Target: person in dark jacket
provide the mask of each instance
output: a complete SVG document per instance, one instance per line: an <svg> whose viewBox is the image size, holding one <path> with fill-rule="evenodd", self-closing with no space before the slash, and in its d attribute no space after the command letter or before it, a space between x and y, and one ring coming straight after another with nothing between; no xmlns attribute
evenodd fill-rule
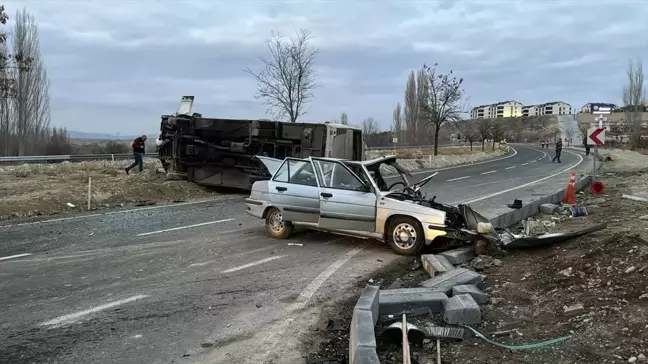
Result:
<svg viewBox="0 0 648 364"><path fill-rule="evenodd" d="M558 163L562 163L560 159L561 154L562 150L562 140L563 139L559 138L556 143L555 150L555 156L552 160L553 163L557 162L556 161L556 159Z"/></svg>
<svg viewBox="0 0 648 364"><path fill-rule="evenodd" d="M143 135L134 139L132 145L133 152L134 158L134 163L125 168L126 174L129 174L129 171L136 166L138 166L140 173L143 169L143 157L145 153L145 142L147 139L147 135Z"/></svg>
<svg viewBox="0 0 648 364"><path fill-rule="evenodd" d="M584 138L583 136L583 144L586 152L586 156L588 156L590 153L590 147L587 141L588 141L588 139L586 135Z"/></svg>

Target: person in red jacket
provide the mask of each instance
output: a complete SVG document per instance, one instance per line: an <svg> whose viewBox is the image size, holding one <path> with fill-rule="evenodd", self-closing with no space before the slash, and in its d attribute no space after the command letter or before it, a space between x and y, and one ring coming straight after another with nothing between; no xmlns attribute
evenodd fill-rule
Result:
<svg viewBox="0 0 648 364"><path fill-rule="evenodd" d="M138 166L140 173L143 169L143 157L145 153L145 142L147 139L147 135L143 135L133 140L132 146L134 157L135 162L125 168L126 174L129 174L129 171L136 166Z"/></svg>

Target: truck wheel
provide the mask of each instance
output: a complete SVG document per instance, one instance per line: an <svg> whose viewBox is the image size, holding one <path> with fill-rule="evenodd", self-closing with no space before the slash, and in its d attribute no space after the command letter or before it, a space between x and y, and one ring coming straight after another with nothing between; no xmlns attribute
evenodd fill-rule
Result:
<svg viewBox="0 0 648 364"><path fill-rule="evenodd" d="M387 240L392 249L401 255L413 256L418 254L423 247L425 242L425 238L423 230L419 222L412 218L408 217L396 217L391 222L389 226Z"/></svg>
<svg viewBox="0 0 648 364"><path fill-rule="evenodd" d="M273 238L280 239L284 239L288 237L293 233L294 227L292 223L288 221L283 220L282 212L278 209L272 206L266 215L265 224L267 230Z"/></svg>

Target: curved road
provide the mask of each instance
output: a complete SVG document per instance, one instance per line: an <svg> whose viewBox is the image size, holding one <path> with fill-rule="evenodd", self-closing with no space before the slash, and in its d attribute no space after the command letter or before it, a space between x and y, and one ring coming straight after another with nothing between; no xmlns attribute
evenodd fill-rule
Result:
<svg viewBox="0 0 648 364"><path fill-rule="evenodd" d="M299 232L289 240L279 241L268 238L260 222L244 214L243 196L228 196L214 201L158 206L90 215L78 215L55 219L27 220L0 227L0 328L0 359L4 363L302 363L300 340L316 320L323 307L357 294L357 285L365 281L373 272L397 257L381 243L306 231ZM554 184L567 180L568 170L583 167L583 157L565 150L562 164L554 164L544 150L527 146L514 146L516 153L494 161L442 170L425 188L426 193L448 203L471 202L477 210L490 217L507 210L502 206L516 198L530 199L546 189L563 188Z"/></svg>

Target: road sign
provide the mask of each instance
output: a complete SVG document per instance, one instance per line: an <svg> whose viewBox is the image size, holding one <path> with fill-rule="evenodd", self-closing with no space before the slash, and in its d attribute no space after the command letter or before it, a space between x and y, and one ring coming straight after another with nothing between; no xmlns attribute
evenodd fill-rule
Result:
<svg viewBox="0 0 648 364"><path fill-rule="evenodd" d="M588 131L588 144L597 145L603 145L605 142L605 128L589 128Z"/></svg>
<svg viewBox="0 0 648 364"><path fill-rule="evenodd" d="M608 120L607 117L606 117L602 115L598 115L595 119L597 121L598 121L599 128L603 128L603 122L606 122Z"/></svg>
<svg viewBox="0 0 648 364"><path fill-rule="evenodd" d="M396 137L394 137L392 141L393 144L397 144L398 142L398 138Z"/></svg>
<svg viewBox="0 0 648 364"><path fill-rule="evenodd" d="M614 107L615 106L611 104L607 104L595 103L591 105L591 109L593 114L610 114Z"/></svg>

